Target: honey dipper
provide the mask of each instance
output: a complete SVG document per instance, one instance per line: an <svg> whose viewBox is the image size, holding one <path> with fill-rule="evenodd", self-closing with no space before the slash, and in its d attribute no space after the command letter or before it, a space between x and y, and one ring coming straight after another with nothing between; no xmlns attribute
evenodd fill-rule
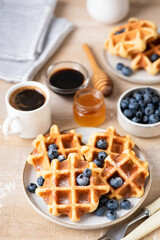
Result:
<svg viewBox="0 0 160 240"><path fill-rule="evenodd" d="M93 71L93 84L94 88L95 88L103 93L104 96L108 96L112 93L113 85L112 81L111 80L107 74L99 67L91 50L87 44L83 44L83 48L91 64Z"/></svg>

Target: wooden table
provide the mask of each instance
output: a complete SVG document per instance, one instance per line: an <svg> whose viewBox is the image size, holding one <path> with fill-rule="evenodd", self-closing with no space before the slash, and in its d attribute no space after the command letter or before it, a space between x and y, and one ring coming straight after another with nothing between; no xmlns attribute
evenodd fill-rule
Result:
<svg viewBox="0 0 160 240"><path fill-rule="evenodd" d="M0 128L0 240L28 239L35 240L49 239L68 240L83 240L96 239L106 232L106 229L90 231L81 231L68 229L52 223L40 216L29 204L23 193L22 182L22 170L27 156L32 149L32 140L24 140L17 136L13 136L8 138L3 136ZM71 33L69 37L65 40L60 48L37 74L33 80L45 83L45 71L50 64L57 61L66 60L75 60L85 65L92 75L91 67L82 48L82 44L84 41L90 44L93 48L99 62L104 69L105 67L102 58L103 43L107 36L111 26L104 25L91 19L87 13L85 6L85 0L78 1L68 0L59 0L56 10L56 17L65 17L71 21L76 25L76 30ZM145 202L147 204L159 197L160 193L159 187L160 183L160 166L159 162L160 152L160 137L149 139L144 139L133 137L134 141L143 150L147 157L151 168L153 172L153 178L150 192ZM52 93L52 123L58 124L60 130L77 127L79 126L74 122L72 114L72 107L73 97L66 97ZM106 121L100 127L105 128L112 125L116 127L120 133L125 133L118 123L116 115L116 103L121 93L135 85L121 80L114 77L114 91L112 96L106 99L107 113ZM131 9L128 17L136 16L134 17L153 19L158 25L159 17L159 7L160 5L158 0L143 1L133 0L131 3ZM7 115L5 105L4 98L7 91L13 84L0 80L0 127ZM158 229L143 239L148 240L160 240L160 229Z"/></svg>

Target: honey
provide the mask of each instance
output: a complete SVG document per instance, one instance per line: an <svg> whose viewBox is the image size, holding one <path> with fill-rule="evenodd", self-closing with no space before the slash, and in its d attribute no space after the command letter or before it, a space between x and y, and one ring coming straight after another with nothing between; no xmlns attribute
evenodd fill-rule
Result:
<svg viewBox="0 0 160 240"><path fill-rule="evenodd" d="M104 122L106 115L106 109L105 105L104 98L101 92L95 89L87 88L86 89L82 89L80 90L75 94L73 106L73 113L74 119L76 122L78 124L82 126L94 127L99 125Z"/></svg>

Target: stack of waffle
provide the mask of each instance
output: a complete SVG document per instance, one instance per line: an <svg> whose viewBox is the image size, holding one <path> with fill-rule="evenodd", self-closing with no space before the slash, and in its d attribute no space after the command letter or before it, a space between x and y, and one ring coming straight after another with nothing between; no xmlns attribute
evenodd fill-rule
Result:
<svg viewBox="0 0 160 240"><path fill-rule="evenodd" d="M134 70L141 69L145 69L149 74L153 75L157 74L160 70L160 37L157 32L157 27L155 23L151 21L145 20L139 20L135 18L130 18L126 24L112 29L108 39L106 40L105 44L105 48L113 55L117 55L121 57L131 59L131 68ZM157 58L153 59L150 57L156 53Z"/></svg>
<svg viewBox="0 0 160 240"><path fill-rule="evenodd" d="M134 150L133 152L134 143L129 136L120 136L113 127L108 128L106 132L97 132L92 134L86 146L81 142L82 136L71 129L68 133L61 133L56 125L52 125L50 132L47 136L40 135L33 141L34 149L32 153L28 157L27 161L34 166L37 176L41 176L45 179L43 186L36 189L36 194L44 199L44 200L48 205L48 210L52 215L57 216L62 215L60 214L68 215L71 221L78 221L82 215L88 212L93 212L98 206L100 197L105 193L111 200L112 198L119 199L129 197L141 197L144 192L144 186L145 180L149 173L148 170L148 163L143 161L136 157ZM93 161L101 150L97 148L96 142L101 139L105 139L108 144L106 150L104 150L108 155L104 161L104 165L102 168L98 167ZM48 146L55 143L58 147L58 153L65 156L66 160L60 162L57 158L50 162L48 155ZM78 185L76 179L88 167L92 173L90 177L89 185L84 186ZM123 179L123 183L120 187L115 189L110 186L109 180L117 175Z"/></svg>

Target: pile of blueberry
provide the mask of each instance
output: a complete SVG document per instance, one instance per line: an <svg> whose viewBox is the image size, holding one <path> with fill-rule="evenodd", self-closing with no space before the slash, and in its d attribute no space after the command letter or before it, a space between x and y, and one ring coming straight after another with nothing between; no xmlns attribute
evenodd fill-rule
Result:
<svg viewBox="0 0 160 240"><path fill-rule="evenodd" d="M98 158L94 159L93 161L97 166L98 167L102 168L104 163L105 158L107 157L107 153L104 151L102 151L98 153ZM105 139L101 139L97 141L96 146L97 148L101 149L106 150L108 146L108 144Z"/></svg>
<svg viewBox="0 0 160 240"><path fill-rule="evenodd" d="M58 151L56 150L58 150L58 146L56 144L52 144L48 146L48 156L51 162L53 159L58 159L60 163L61 162L63 161L66 160L65 156L63 155L59 155Z"/></svg>
<svg viewBox="0 0 160 240"><path fill-rule="evenodd" d="M91 169L87 168L83 171L83 173L77 176L76 181L79 186L85 186L89 185L90 181L89 177L93 174L92 173Z"/></svg>
<svg viewBox="0 0 160 240"><path fill-rule="evenodd" d="M32 193L35 193L35 191L37 187L38 186L34 183L30 183L27 187L27 190ZM43 186L45 179L41 176L37 178L37 183L39 186Z"/></svg>
<svg viewBox="0 0 160 240"><path fill-rule="evenodd" d="M121 109L123 113L127 118L136 123L149 124L151 124L156 123L160 121L160 97L155 90L154 90L150 88L145 88L137 90L134 91L128 96L123 99L120 104Z"/></svg>
<svg viewBox="0 0 160 240"><path fill-rule="evenodd" d="M132 73L132 71L130 67L126 66L122 63L117 63L116 68L118 70L125 76L130 76Z"/></svg>
<svg viewBox="0 0 160 240"><path fill-rule="evenodd" d="M100 198L98 208L94 211L95 215L100 216L106 216L110 220L114 220L118 218L118 216L116 210L121 209L129 210L131 207L131 202L129 200L125 199L121 200L120 204L117 200L113 199L107 199L107 197L106 195L102 195Z"/></svg>

